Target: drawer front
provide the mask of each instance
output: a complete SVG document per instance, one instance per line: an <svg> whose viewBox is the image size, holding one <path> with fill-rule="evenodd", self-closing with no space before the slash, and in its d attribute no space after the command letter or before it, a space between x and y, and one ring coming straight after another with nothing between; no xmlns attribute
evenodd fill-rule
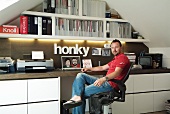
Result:
<svg viewBox="0 0 170 114"><path fill-rule="evenodd" d="M169 90L170 88L170 73L164 73L160 74L154 74L154 89L155 91L160 90Z"/></svg>
<svg viewBox="0 0 170 114"><path fill-rule="evenodd" d="M133 103L134 102L133 99L133 94L130 94L126 95L126 97L125 102L114 102L110 105L112 105L112 114L133 114L133 109L134 111L133 106L134 106ZM108 114L107 112L106 114Z"/></svg>
<svg viewBox="0 0 170 114"><path fill-rule="evenodd" d="M59 101L54 101L56 102L46 102L36 103L28 104L28 114L60 114L60 107L59 109L60 106Z"/></svg>
<svg viewBox="0 0 170 114"><path fill-rule="evenodd" d="M161 91L159 92L154 92L154 112L163 110L167 110L165 108L165 102L168 102L166 101L170 99L170 91Z"/></svg>
<svg viewBox="0 0 170 114"><path fill-rule="evenodd" d="M153 101L154 103L153 98L153 93L143 93L139 94L134 94L134 114L138 114L150 112L153 112Z"/></svg>
<svg viewBox="0 0 170 114"><path fill-rule="evenodd" d="M26 103L27 101L27 80L12 80L8 81L0 81L0 105L16 104L21 103Z"/></svg>
<svg viewBox="0 0 170 114"><path fill-rule="evenodd" d="M142 92L153 91L153 74L140 74L142 75L138 75L134 76L134 92Z"/></svg>
<svg viewBox="0 0 170 114"><path fill-rule="evenodd" d="M36 79L28 80L28 102L37 102L41 101L56 100L60 99L60 78L49 78L47 79Z"/></svg>
<svg viewBox="0 0 170 114"><path fill-rule="evenodd" d="M16 105L4 106L0 107L0 114L27 114L27 104L23 104L25 105Z"/></svg>

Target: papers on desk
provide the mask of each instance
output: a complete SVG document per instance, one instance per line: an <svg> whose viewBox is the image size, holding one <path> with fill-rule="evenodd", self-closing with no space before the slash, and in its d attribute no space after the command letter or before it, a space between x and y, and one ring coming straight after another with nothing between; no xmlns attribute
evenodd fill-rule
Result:
<svg viewBox="0 0 170 114"><path fill-rule="evenodd" d="M44 55L43 51L32 51L32 57L33 61L35 59L44 59Z"/></svg>
<svg viewBox="0 0 170 114"><path fill-rule="evenodd" d="M135 62L136 58L136 54L134 53L124 53L128 58L130 61L131 62Z"/></svg>
<svg viewBox="0 0 170 114"><path fill-rule="evenodd" d="M31 69L48 69L45 67L34 67Z"/></svg>

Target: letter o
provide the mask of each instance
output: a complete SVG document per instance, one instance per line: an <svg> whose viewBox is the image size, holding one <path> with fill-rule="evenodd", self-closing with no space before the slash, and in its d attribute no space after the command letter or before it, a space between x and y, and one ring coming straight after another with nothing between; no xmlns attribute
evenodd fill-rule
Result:
<svg viewBox="0 0 170 114"><path fill-rule="evenodd" d="M65 54L69 54L69 48L67 46L63 46L65 47L62 47L62 53Z"/></svg>

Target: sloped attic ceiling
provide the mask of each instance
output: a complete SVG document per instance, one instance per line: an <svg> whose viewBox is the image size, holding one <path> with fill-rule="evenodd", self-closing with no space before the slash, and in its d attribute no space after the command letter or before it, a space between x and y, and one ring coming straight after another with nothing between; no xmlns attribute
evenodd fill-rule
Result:
<svg viewBox="0 0 170 114"><path fill-rule="evenodd" d="M105 0L109 6L111 8L115 9L121 16L123 18L129 21L136 31L137 31L146 39L150 39L150 42L145 44L149 47L170 47L170 4L170 0Z"/></svg>
<svg viewBox="0 0 170 114"><path fill-rule="evenodd" d="M0 25L9 23L10 22L18 17L19 17L19 16L23 11L28 10L38 5L44 1L42 0L19 0L19 1L2 10L1 12L0 10L0 18L1 16L0 21Z"/></svg>

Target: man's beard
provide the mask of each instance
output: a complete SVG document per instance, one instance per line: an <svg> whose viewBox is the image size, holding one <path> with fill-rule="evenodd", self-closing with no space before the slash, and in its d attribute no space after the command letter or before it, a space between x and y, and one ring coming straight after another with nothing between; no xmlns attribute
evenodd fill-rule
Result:
<svg viewBox="0 0 170 114"><path fill-rule="evenodd" d="M113 55L116 56L120 54L121 53L117 52Z"/></svg>

